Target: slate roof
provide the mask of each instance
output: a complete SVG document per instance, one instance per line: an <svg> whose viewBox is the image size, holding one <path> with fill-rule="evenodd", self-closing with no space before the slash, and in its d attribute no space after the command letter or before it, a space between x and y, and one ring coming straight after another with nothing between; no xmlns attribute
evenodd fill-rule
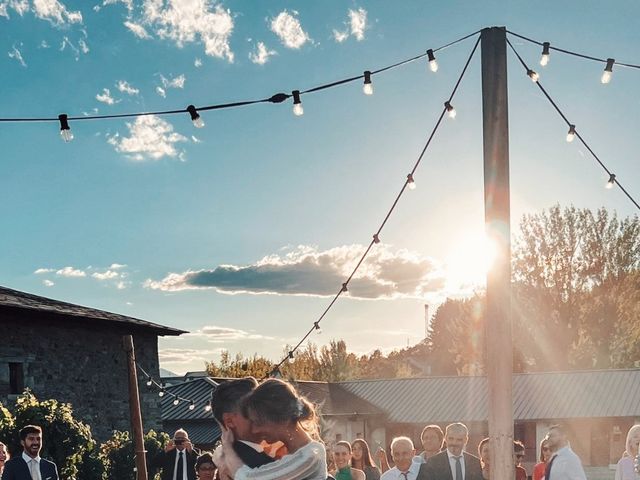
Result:
<svg viewBox="0 0 640 480"><path fill-rule="evenodd" d="M513 376L513 394L514 416L515 421L576 418L617 417L640 417L640 369L558 372L519 374ZM444 423L456 421L486 421L488 417L488 390L486 377L428 377L402 379L350 381L338 383L341 387L387 413L389 422L406 423L425 423L429 422Z"/></svg>
<svg viewBox="0 0 640 480"><path fill-rule="evenodd" d="M96 320L114 325L118 324L127 327L149 330L158 335L171 335L176 336L187 332L185 331L118 314L43 297L3 287L0 287L0 310L7 309L30 310L56 315L71 317L81 320Z"/></svg>

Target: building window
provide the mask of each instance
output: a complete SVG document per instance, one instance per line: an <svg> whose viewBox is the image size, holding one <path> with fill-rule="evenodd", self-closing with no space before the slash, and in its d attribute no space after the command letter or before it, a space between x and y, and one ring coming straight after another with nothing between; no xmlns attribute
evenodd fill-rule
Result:
<svg viewBox="0 0 640 480"><path fill-rule="evenodd" d="M10 394L21 394L24 390L24 371L22 363L9 363Z"/></svg>

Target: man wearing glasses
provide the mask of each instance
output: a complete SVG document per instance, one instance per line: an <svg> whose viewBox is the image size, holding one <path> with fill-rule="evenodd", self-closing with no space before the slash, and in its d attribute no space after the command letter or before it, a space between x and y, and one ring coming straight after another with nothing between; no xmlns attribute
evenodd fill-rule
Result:
<svg viewBox="0 0 640 480"><path fill-rule="evenodd" d="M527 480L527 474L526 469L522 466L522 462L524 458L525 454L525 448L524 444L520 441L514 441L514 454L515 476L515 480Z"/></svg>

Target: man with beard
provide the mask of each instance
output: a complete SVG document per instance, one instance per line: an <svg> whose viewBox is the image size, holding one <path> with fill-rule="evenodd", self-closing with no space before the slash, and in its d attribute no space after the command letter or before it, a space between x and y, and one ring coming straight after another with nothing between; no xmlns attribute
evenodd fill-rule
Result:
<svg viewBox="0 0 640 480"><path fill-rule="evenodd" d="M579 458L570 447L565 431L560 425L554 425L549 428L547 435L547 443L552 452L552 456L547 465L545 475L546 480L587 480L583 467Z"/></svg>
<svg viewBox="0 0 640 480"><path fill-rule="evenodd" d="M454 423L446 426L445 437L447 449L429 458L426 463L421 464L417 480L483 480L482 469L479 458L464 451L468 441L468 430L465 424L459 423Z"/></svg>
<svg viewBox="0 0 640 480"><path fill-rule="evenodd" d="M33 425L27 425L20 430L19 434L20 438L20 442L23 447L23 453L10 459L6 464L2 476L2 480L58 480L58 474L56 465L52 462L42 458L39 455L42 445L42 431L41 427Z"/></svg>

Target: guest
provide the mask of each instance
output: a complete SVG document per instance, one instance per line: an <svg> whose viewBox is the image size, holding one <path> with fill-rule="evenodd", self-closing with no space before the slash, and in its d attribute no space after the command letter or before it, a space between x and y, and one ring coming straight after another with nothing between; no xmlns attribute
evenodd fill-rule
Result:
<svg viewBox="0 0 640 480"><path fill-rule="evenodd" d="M443 451L428 459L426 463L421 465L417 480L483 480L482 469L479 458L464 451L468 441L468 430L465 424L459 423L454 423L446 426L445 437L447 448Z"/></svg>
<svg viewBox="0 0 640 480"><path fill-rule="evenodd" d="M367 443L364 439L357 439L352 442L352 451L351 466L365 472L365 480L380 480L380 471L375 464L371 456L369 447Z"/></svg>
<svg viewBox="0 0 640 480"><path fill-rule="evenodd" d="M412 461L415 454L415 449L412 441L407 437L395 437L391 444L391 455L394 462L395 466L381 475L381 480L416 480L420 466L421 465Z"/></svg>
<svg viewBox="0 0 640 480"><path fill-rule="evenodd" d="M558 425L554 425L549 428L547 436L548 440L548 444L553 454L546 468L545 475L545 480L586 480L586 476L583 467L579 458L570 447L566 434L562 426Z"/></svg>
<svg viewBox="0 0 640 480"><path fill-rule="evenodd" d="M482 475L484 480L489 480L490 476L490 453L489 438L487 437L480 441L478 448L478 452L482 468Z"/></svg>
<svg viewBox="0 0 640 480"><path fill-rule="evenodd" d="M331 472L336 480L365 480L365 474L362 470L352 467L351 463L352 457L352 448L348 441L339 441L333 446L332 451L333 460L335 467L335 471Z"/></svg>
<svg viewBox="0 0 640 480"><path fill-rule="evenodd" d="M426 463L427 459L435 455L441 451L443 446L444 434L441 428L437 425L426 425L421 432L421 440L423 451L412 460L419 463Z"/></svg>
<svg viewBox="0 0 640 480"><path fill-rule="evenodd" d="M159 452L153 459L151 463L151 469L154 473L161 468L161 480L195 480L195 465L198 455L190 441L187 432L183 429L179 429L175 431L172 439L168 442L163 451Z"/></svg>
<svg viewBox="0 0 640 480"><path fill-rule="evenodd" d="M0 442L0 475L1 477L3 471L5 462L10 458L6 445L4 443Z"/></svg>
<svg viewBox="0 0 640 480"><path fill-rule="evenodd" d="M525 448L524 444L520 441L514 440L513 444L514 446L514 454L515 476L515 480L527 480L527 474L526 469L522 465L522 461L525 455Z"/></svg>
<svg viewBox="0 0 640 480"><path fill-rule="evenodd" d="M532 477L533 475L533 480L543 480L545 475L546 466L551 456L551 451L548 445L548 440L545 437L540 443L540 453L539 462L534 467Z"/></svg>
<svg viewBox="0 0 640 480"><path fill-rule="evenodd" d="M229 429L223 432L224 473L236 480L256 479L261 480L327 480L326 452L323 444L318 441L318 422L313 405L297 393L293 386L286 382L278 379L267 379L241 401L241 413L252 422L251 432L259 438L270 443L280 441L284 443L289 453L280 459L253 469L243 463L233 448L233 434Z"/></svg>
<svg viewBox="0 0 640 480"><path fill-rule="evenodd" d="M380 466L380 470L383 474L384 473L390 469L389 460L388 462L387 454L385 450L382 446L379 446L377 451L376 453Z"/></svg>
<svg viewBox="0 0 640 480"><path fill-rule="evenodd" d="M615 480L636 480L637 478L634 468L635 459L639 452L640 434L640 425L634 425L629 430L627 436L625 445L626 449L622 457L617 463L615 475Z"/></svg>
<svg viewBox="0 0 640 480"><path fill-rule="evenodd" d="M57 466L52 462L40 457L40 452L42 445L42 431L41 427L34 425L27 425L20 430L19 435L23 451L22 455L16 456L6 462L2 475L2 480L31 480L35 479L58 480Z"/></svg>
<svg viewBox="0 0 640 480"><path fill-rule="evenodd" d="M199 480L213 480L216 474L216 466L214 463L211 453L207 452L203 453L197 458L195 466L196 473Z"/></svg>

